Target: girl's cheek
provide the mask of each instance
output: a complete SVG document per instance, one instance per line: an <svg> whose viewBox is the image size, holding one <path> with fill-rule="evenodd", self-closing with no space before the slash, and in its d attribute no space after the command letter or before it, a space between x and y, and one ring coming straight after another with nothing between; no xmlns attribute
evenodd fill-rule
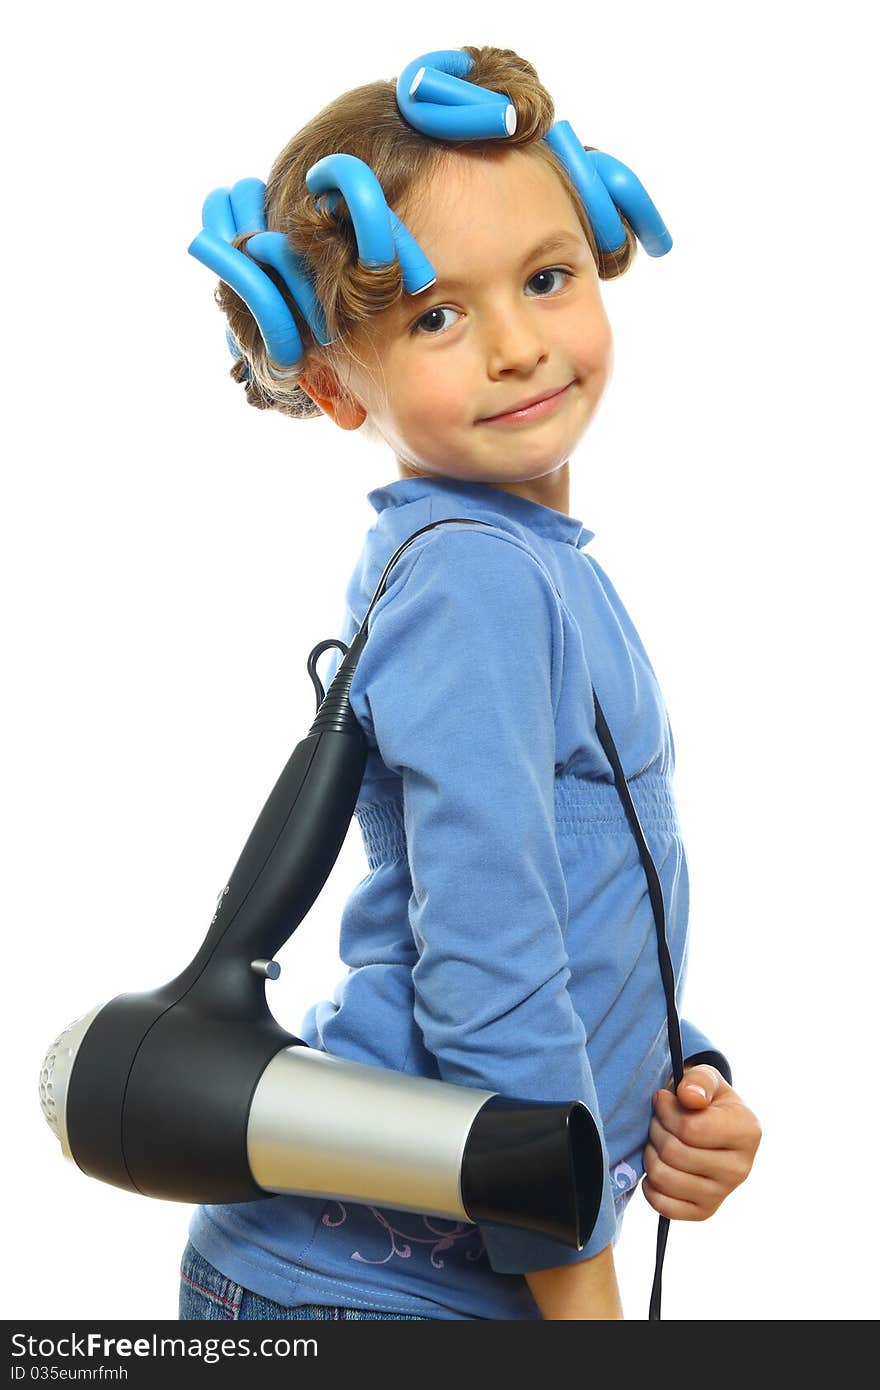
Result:
<svg viewBox="0 0 880 1390"><path fill-rule="evenodd" d="M420 383L416 384L410 399L410 409L413 417L435 426L454 425L460 423L465 411L467 402L467 393L462 383L442 384L435 378L426 377Z"/></svg>

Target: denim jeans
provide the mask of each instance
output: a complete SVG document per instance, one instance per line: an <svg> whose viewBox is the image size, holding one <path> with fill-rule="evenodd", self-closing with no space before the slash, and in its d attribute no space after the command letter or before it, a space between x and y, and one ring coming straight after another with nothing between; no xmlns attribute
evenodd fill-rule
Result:
<svg viewBox="0 0 880 1390"><path fill-rule="evenodd" d="M358 1319L431 1320L421 1315L387 1312L376 1309L305 1304L287 1307L253 1292L230 1280L210 1263L187 1241L180 1268L179 1320L331 1320Z"/></svg>

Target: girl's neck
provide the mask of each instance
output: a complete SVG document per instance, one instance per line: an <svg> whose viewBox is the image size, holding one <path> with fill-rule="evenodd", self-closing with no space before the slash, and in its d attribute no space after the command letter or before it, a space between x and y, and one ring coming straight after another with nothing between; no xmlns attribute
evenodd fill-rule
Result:
<svg viewBox="0 0 880 1390"><path fill-rule="evenodd" d="M561 466L544 476L517 482L504 480L493 482L486 481L486 485L509 492L558 511L566 515L570 515L570 480L569 463L567 459ZM409 478L427 476L419 473L398 459L398 470L400 478Z"/></svg>

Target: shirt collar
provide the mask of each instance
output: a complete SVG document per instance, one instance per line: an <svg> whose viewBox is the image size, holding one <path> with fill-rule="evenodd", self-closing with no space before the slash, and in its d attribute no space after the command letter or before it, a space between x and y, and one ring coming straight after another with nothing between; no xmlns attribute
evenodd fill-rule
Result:
<svg viewBox="0 0 880 1390"><path fill-rule="evenodd" d="M367 500L379 515L387 508L405 506L427 497L439 503L450 502L449 515L455 515L457 510L474 510L500 513L547 539L581 547L593 539L595 533L587 529L578 518L482 482L445 478L407 477L368 492Z"/></svg>

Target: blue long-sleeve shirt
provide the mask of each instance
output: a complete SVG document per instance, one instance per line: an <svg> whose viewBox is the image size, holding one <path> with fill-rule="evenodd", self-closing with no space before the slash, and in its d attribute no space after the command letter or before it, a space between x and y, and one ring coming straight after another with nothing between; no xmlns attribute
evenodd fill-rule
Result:
<svg viewBox="0 0 880 1390"><path fill-rule="evenodd" d="M671 1074L654 920L642 863L595 729L591 681L606 715L663 888L667 933L680 999L687 960L688 871L672 789L674 744L662 695L641 640L611 582L585 548L594 536L574 517L481 483L416 478L399 480L367 494L377 516L349 583L342 641L351 643L391 555L416 530L443 517L474 517L491 526L444 524L419 537L395 564L375 608L350 691L350 703L368 739L369 753L356 811L370 869L346 901L338 950L348 969L331 998L315 1002L296 1031L305 1043L340 1057L526 1099L583 1101L600 1123L608 1173L597 1224L583 1251L499 1224L458 1222L348 1202L280 1194L250 1203L197 1207L188 1232L195 1246L228 1277L280 1303L364 1306L441 1318L540 1318L523 1272L584 1260L615 1240L624 1208L641 1176L653 1093ZM682 1019L684 1057L713 1061L730 1080L729 1063L698 1028ZM327 671L327 686L341 658L336 652Z"/></svg>

